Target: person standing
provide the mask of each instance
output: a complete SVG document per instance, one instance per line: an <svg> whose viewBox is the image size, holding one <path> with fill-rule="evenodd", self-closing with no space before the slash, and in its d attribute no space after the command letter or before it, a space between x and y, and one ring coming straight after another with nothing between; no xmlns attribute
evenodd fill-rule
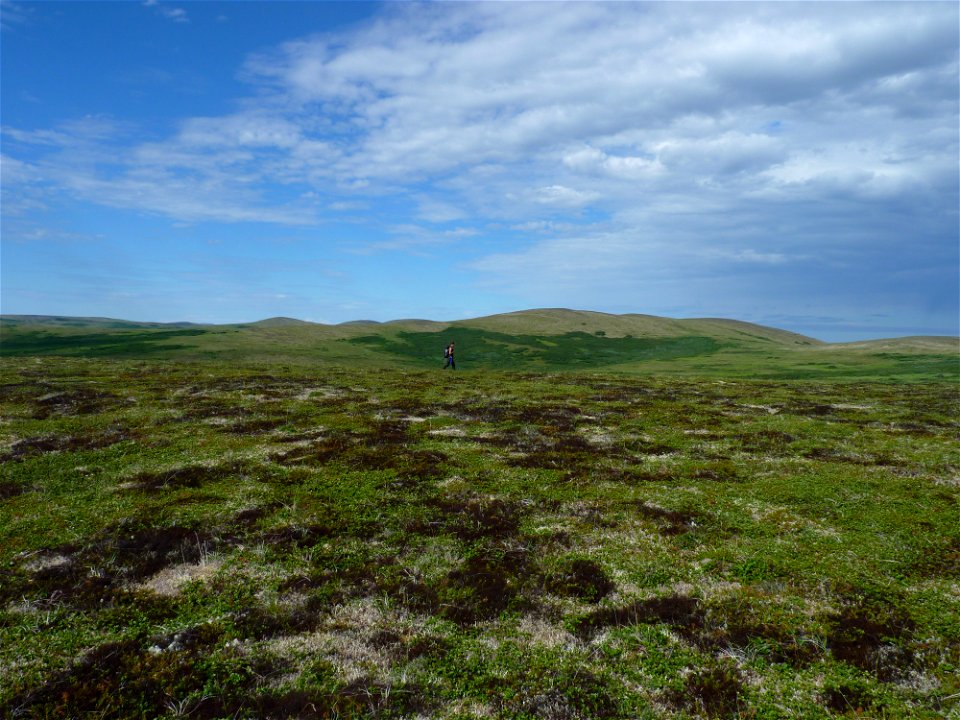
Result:
<svg viewBox="0 0 960 720"><path fill-rule="evenodd" d="M444 355L446 362L444 368L445 370L448 366L454 370L456 369L454 357L454 343L455 342L451 341L445 350Z"/></svg>

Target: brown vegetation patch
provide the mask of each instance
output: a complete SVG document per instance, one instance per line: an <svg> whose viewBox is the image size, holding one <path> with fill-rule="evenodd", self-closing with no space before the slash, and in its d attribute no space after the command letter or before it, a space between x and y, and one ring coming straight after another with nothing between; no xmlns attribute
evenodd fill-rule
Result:
<svg viewBox="0 0 960 720"><path fill-rule="evenodd" d="M882 710L884 704L876 696L876 691L865 684L854 680L849 682L830 682L821 693L821 703L832 710L846 715L852 713L854 717L859 717L872 710Z"/></svg>
<svg viewBox="0 0 960 720"><path fill-rule="evenodd" d="M293 525L266 531L259 537L263 542L271 546L279 548L297 548L312 547L320 542L338 534L339 528L333 525L323 524L312 524L308 525Z"/></svg>
<svg viewBox="0 0 960 720"><path fill-rule="evenodd" d="M12 599L21 596L40 602L65 602L80 608L101 609L105 602L109 603L122 586L136 583L154 575L170 565L199 563L216 549L217 541L209 530L182 526L150 527L137 520L131 520L101 531L84 546L68 545L50 549L50 553L64 557L67 561L43 567L33 573L22 569L11 572L0 594L0 598Z"/></svg>
<svg viewBox="0 0 960 720"><path fill-rule="evenodd" d="M327 609L327 603L318 598L310 598L303 605L294 607L275 606L269 608L257 605L233 613L229 621L236 635L243 638L260 640L289 635L295 635L311 632L317 628Z"/></svg>
<svg viewBox="0 0 960 720"><path fill-rule="evenodd" d="M445 655L449 652L452 643L447 639L441 636L427 634L414 636L404 641L403 647L405 658L409 660L413 660L422 657L441 657Z"/></svg>
<svg viewBox="0 0 960 720"><path fill-rule="evenodd" d="M110 392L81 387L76 389L52 392L34 400L34 411L32 415L33 419L46 419L52 416L73 416L100 413L120 405L122 401L120 397Z"/></svg>
<svg viewBox="0 0 960 720"><path fill-rule="evenodd" d="M531 561L524 547L504 549L500 547L490 547L467 558L462 566L450 572L438 585L441 616L463 625L494 618L511 606L516 606Z"/></svg>
<svg viewBox="0 0 960 720"><path fill-rule="evenodd" d="M313 430L298 433L280 434L274 438L274 442L283 443L301 443L319 440L326 434L325 428L318 428Z"/></svg>
<svg viewBox="0 0 960 720"><path fill-rule="evenodd" d="M946 537L939 547L928 548L923 550L921 555L914 561L907 565L906 572L916 577L935 578L960 577L960 537Z"/></svg>
<svg viewBox="0 0 960 720"><path fill-rule="evenodd" d="M336 602L341 602L346 598L356 598L376 596L388 596L399 602L407 609L433 615L439 608L438 595L436 589L424 581L417 572L400 566L395 556L384 556L369 559L327 562L323 560L323 567L309 575L298 575L287 580L280 587L280 592L304 593L310 596L310 602L322 603L325 608Z"/></svg>
<svg viewBox="0 0 960 720"><path fill-rule="evenodd" d="M217 540L209 529L175 525L166 527L145 527L134 522L121 524L99 534L80 554L80 564L105 566L112 570L114 576L128 580L141 580L174 563L197 563L216 550Z"/></svg>
<svg viewBox="0 0 960 720"><path fill-rule="evenodd" d="M270 455L271 461L286 465L323 465L343 455L360 442L359 437L352 433L331 433L330 435L314 440L304 445Z"/></svg>
<svg viewBox="0 0 960 720"><path fill-rule="evenodd" d="M697 668L685 678L683 690L679 693L674 693L672 699L680 705L705 715L710 718L730 718L739 717L739 701L744 689L744 679L735 662L729 658L712 659L703 666Z"/></svg>
<svg viewBox="0 0 960 720"><path fill-rule="evenodd" d="M881 681L894 681L906 674L913 664L915 654L905 645L916 625L907 614L888 601L854 596L840 610L827 617L827 645L834 658L874 674Z"/></svg>
<svg viewBox="0 0 960 720"><path fill-rule="evenodd" d="M315 527L269 533L251 534L258 520L277 506L271 504L242 511L231 521L221 526L154 526L146 519L132 518L102 530L83 544L69 544L45 550L45 556L60 559L55 563L28 561L21 567L10 570L0 588L0 601L23 597L39 603L67 603L74 607L101 610L115 601L126 587L142 584L168 568L202 566L220 550L250 539L281 545L315 542L333 532L325 527L322 532Z"/></svg>
<svg viewBox="0 0 960 720"><path fill-rule="evenodd" d="M524 406L517 408L515 417L517 421L529 424L534 424L549 428L553 428L560 432L572 432L583 414L582 410L574 405L562 404L540 404L531 406Z"/></svg>
<svg viewBox="0 0 960 720"><path fill-rule="evenodd" d="M906 433L914 436L923 437L928 437L936 435L937 433L933 426L924 423L912 422L897 422L882 426L890 433Z"/></svg>
<svg viewBox="0 0 960 720"><path fill-rule="evenodd" d="M676 481L682 477L672 468L661 466L650 468L645 468L637 466L629 466L621 470L616 476L612 476L611 479L618 479L622 482L629 484L636 483L664 483Z"/></svg>
<svg viewBox="0 0 960 720"><path fill-rule="evenodd" d="M495 424L500 424L508 421L512 416L511 406L501 401L491 401L484 403L478 402L474 403L464 402L453 405L447 405L443 407L444 412L449 412L453 417L465 420Z"/></svg>
<svg viewBox="0 0 960 720"><path fill-rule="evenodd" d="M245 477L255 472L256 467L244 461L230 461L217 465L190 465L158 471L138 473L129 479L130 486L140 490L151 491L190 488L197 488L203 485L221 481L227 478Z"/></svg>
<svg viewBox="0 0 960 720"><path fill-rule="evenodd" d="M886 453L873 454L869 453L856 453L839 451L833 448L816 447L802 453L802 456L809 459L826 462L842 463L866 466L888 466L892 467L904 465L902 461Z"/></svg>
<svg viewBox="0 0 960 720"><path fill-rule="evenodd" d="M257 418L241 421L225 427L224 430L232 434L241 435L261 435L272 431L287 424L287 419L283 417L270 417L266 418Z"/></svg>
<svg viewBox="0 0 960 720"><path fill-rule="evenodd" d="M741 448L746 452L773 455L782 455L788 451L788 446L797 439L788 433L775 430L762 430L757 432L732 435L729 439L740 443Z"/></svg>
<svg viewBox="0 0 960 720"><path fill-rule="evenodd" d="M371 422L365 436L366 445L370 447L380 447L392 445L401 445L407 443L409 439L407 423L400 420L386 419Z"/></svg>
<svg viewBox="0 0 960 720"><path fill-rule="evenodd" d="M48 385L31 382L25 382L23 383L6 383L0 384L0 401L11 404L25 402L35 399L39 393L49 391Z"/></svg>
<svg viewBox="0 0 960 720"><path fill-rule="evenodd" d="M677 452L677 448L670 445L652 440L641 438L636 438L627 442L623 447L626 457L658 455L665 455Z"/></svg>
<svg viewBox="0 0 960 720"><path fill-rule="evenodd" d="M113 426L104 431L82 435L55 435L51 434L23 439L14 442L7 452L0 454L0 461L15 461L52 452L75 452L102 449L127 440L135 439L138 435L129 429L118 426Z"/></svg>
<svg viewBox="0 0 960 720"><path fill-rule="evenodd" d="M690 510L671 510L647 503L641 502L626 503L628 507L632 507L644 517L655 521L657 528L663 535L672 536L687 532L697 527L699 521L701 525L709 517L698 511Z"/></svg>
<svg viewBox="0 0 960 720"><path fill-rule="evenodd" d="M606 681L586 668L579 668L571 678L562 672L550 673L546 677L533 679L532 688L525 683L520 692L510 697L503 705L504 717L530 718L538 720L581 720L596 718L618 718L622 716L611 693L611 689Z"/></svg>
<svg viewBox="0 0 960 720"><path fill-rule="evenodd" d="M222 628L208 624L148 640L149 648L132 638L95 647L68 669L54 674L39 686L15 688L9 707L34 717L87 717L94 708L97 716L106 718L155 717L169 715L175 706L170 702L191 695L199 698L188 707L189 717L214 718L233 715L248 705L249 698L264 678L277 673L279 669L275 663L263 658L243 657L214 671L214 678L195 671L195 667L204 663L222 638ZM204 683L213 680L225 691L214 695L204 693Z"/></svg>
<svg viewBox="0 0 960 720"><path fill-rule="evenodd" d="M26 490L25 486L17 482L4 480L0 482L0 500L6 500L20 495L27 491Z"/></svg>
<svg viewBox="0 0 960 720"><path fill-rule="evenodd" d="M803 638L774 623L758 620L750 604L737 596L718 606L707 606L697 599L682 594L634 602L620 607L601 608L574 621L572 630L579 637L587 640L605 627L620 627L641 624L666 624L688 642L704 651L715 652L738 648L749 648L764 655L772 662L782 662L800 666L816 660L821 654L816 644L805 642Z"/></svg>
<svg viewBox="0 0 960 720"><path fill-rule="evenodd" d="M293 448L275 453L270 456L271 461L286 465L323 465L337 461L355 470L395 470L400 477L406 479L436 479L441 477L449 463L449 458L441 452L410 449L408 445L407 424L401 421L380 420L374 423L366 433L344 432L334 432Z"/></svg>
<svg viewBox="0 0 960 720"><path fill-rule="evenodd" d="M244 528L248 529L253 527L262 519L283 505L278 502L274 502L263 505L247 508L238 512L234 518L233 525L238 528Z"/></svg>
<svg viewBox="0 0 960 720"><path fill-rule="evenodd" d="M405 527L405 531L417 534L431 536L443 533L450 533L465 541L474 541L482 539L501 539L511 537L517 533L521 519L526 512L526 508L516 502L494 497L476 497L463 494L458 494L439 498L432 498L425 501L423 514L409 521Z"/></svg>
<svg viewBox="0 0 960 720"><path fill-rule="evenodd" d="M490 498L456 496L451 498L445 498L437 502L436 506L442 513L441 520L446 530L467 541L488 538L506 538L516 534L525 510L519 503L494 497Z"/></svg>
<svg viewBox="0 0 960 720"><path fill-rule="evenodd" d="M181 410L181 414L176 418L177 422L188 422L200 420L207 420L213 418L222 418L227 419L244 417L250 414L250 410L235 404L229 404L217 399L201 398L191 398L187 407Z"/></svg>
<svg viewBox="0 0 960 720"><path fill-rule="evenodd" d="M607 515L605 507L598 503L578 503L572 505L570 509L571 516L592 527L599 528L606 528L611 529L617 527L618 522Z"/></svg>
<svg viewBox="0 0 960 720"><path fill-rule="evenodd" d="M573 432L583 413L581 409L573 405L544 403L535 405L520 405L502 402L468 403L438 408L462 419L493 424L511 424L529 427L539 427L554 428L555 431Z"/></svg>
<svg viewBox="0 0 960 720"><path fill-rule="evenodd" d="M833 416L836 409L833 405L818 403L793 403L784 407L783 411L792 414L818 418L828 418Z"/></svg>
<svg viewBox="0 0 960 720"><path fill-rule="evenodd" d="M365 678L360 678L333 692L317 690L290 690L282 693L262 694L255 703L258 717L292 720L321 720L332 718L418 717L434 708L435 704L421 688L411 683L393 685Z"/></svg>
<svg viewBox="0 0 960 720"><path fill-rule="evenodd" d="M564 563L562 567L546 576L544 585L547 590L557 594L579 598L587 602L596 603L615 589L615 585L601 566L592 560L577 558Z"/></svg>
<svg viewBox="0 0 960 720"><path fill-rule="evenodd" d="M421 417L431 417L443 412L444 408L440 405L432 403L424 403L420 398L409 396L408 397L398 398L381 407L385 410L390 411L404 417L416 416Z"/></svg>
<svg viewBox="0 0 960 720"><path fill-rule="evenodd" d="M698 599L683 595L673 595L634 602L624 606L603 608L594 611L574 621L572 630L579 638L588 639L606 627L621 627L640 624L667 624L689 638L699 635L703 627L704 613Z"/></svg>
<svg viewBox="0 0 960 720"><path fill-rule="evenodd" d="M554 426L546 426L538 432L525 432L510 436L493 436L486 441L512 450L514 454L507 460L508 464L514 467L552 469L566 471L566 479L577 479L590 473L602 456L610 454L606 451L600 451L584 437L577 433L559 429Z"/></svg>
<svg viewBox="0 0 960 720"><path fill-rule="evenodd" d="M387 446L379 448L357 448L345 456L344 462L353 469L376 470L394 470L401 479L409 481L414 480L437 480L445 474L449 461L447 455L435 451L411 450L404 447Z"/></svg>
<svg viewBox="0 0 960 720"><path fill-rule="evenodd" d="M726 459L720 459L701 467L693 470L690 476L695 479L702 480L708 480L716 482L737 482L741 480L738 468L733 461Z"/></svg>
<svg viewBox="0 0 960 720"><path fill-rule="evenodd" d="M289 393L300 389L306 380L300 382L290 379L279 379L275 376L263 374L233 378L214 378L203 383L190 386L188 390L191 394L198 395L213 393L247 392L270 397L286 397Z"/></svg>
<svg viewBox="0 0 960 720"><path fill-rule="evenodd" d="M770 601L761 594L746 591L725 597L719 602L713 600L707 608L703 628L693 640L701 649L718 650L733 648L749 648L754 652L762 655L772 662L801 666L817 660L822 654L819 646L804 636L772 621L761 619L762 608L756 607Z"/></svg>

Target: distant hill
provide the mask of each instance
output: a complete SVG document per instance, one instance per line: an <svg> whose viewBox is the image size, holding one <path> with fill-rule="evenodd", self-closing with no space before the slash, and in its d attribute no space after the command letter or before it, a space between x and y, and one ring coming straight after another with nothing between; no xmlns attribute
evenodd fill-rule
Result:
<svg viewBox="0 0 960 720"><path fill-rule="evenodd" d="M536 309L509 313L453 322L450 327L475 327L499 332L547 335L560 335L572 332L600 333L608 337L673 337L698 334L729 339L749 339L799 345L823 345L822 341L787 331L746 322L726 319L675 319L639 314L618 315L589 311L562 309Z"/></svg>
<svg viewBox="0 0 960 720"><path fill-rule="evenodd" d="M931 352L954 352L960 360L960 338L947 336L909 336L900 338L882 339L832 344L832 347L856 350L867 350L875 352L883 351L890 352L916 351Z"/></svg>
<svg viewBox="0 0 960 720"><path fill-rule="evenodd" d="M278 362L308 366L337 365L434 369L442 363L442 350L451 339L458 343L457 368L469 370L590 371L760 379L817 379L960 380L960 337L919 337L832 344L792 332L737 320L717 318L675 319L639 314L615 314L557 308L529 310L454 321L403 319L385 322L362 320L332 325L279 317L243 324L146 323L104 318L26 315L0 315L0 357L64 356L270 364Z"/></svg>
<svg viewBox="0 0 960 720"><path fill-rule="evenodd" d="M188 322L177 322L167 323L134 321L96 317L83 317L40 315L0 315L0 326L46 326L84 328L131 328L170 328L207 327L207 325Z"/></svg>
<svg viewBox="0 0 960 720"><path fill-rule="evenodd" d="M314 325L314 323L297 319L285 317L274 317L254 322L256 323L250 323L251 326L266 327L274 327L305 326Z"/></svg>
<svg viewBox="0 0 960 720"><path fill-rule="evenodd" d="M750 338L796 346L824 346L828 343L800 334L775 328L737 320L713 318L685 319L675 321L681 326L691 331L701 331L733 338Z"/></svg>

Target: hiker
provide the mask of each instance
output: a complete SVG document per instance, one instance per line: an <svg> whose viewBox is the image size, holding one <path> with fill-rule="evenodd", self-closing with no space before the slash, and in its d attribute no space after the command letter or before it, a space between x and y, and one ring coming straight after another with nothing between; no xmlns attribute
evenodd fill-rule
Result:
<svg viewBox="0 0 960 720"><path fill-rule="evenodd" d="M446 362L444 369L448 367L452 368L454 370L456 369L455 365L454 356L454 343L452 340L449 345L445 348L444 355Z"/></svg>

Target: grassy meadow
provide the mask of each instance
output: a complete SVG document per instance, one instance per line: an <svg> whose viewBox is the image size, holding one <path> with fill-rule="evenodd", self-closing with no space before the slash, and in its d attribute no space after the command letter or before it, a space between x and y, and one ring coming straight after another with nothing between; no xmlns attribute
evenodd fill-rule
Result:
<svg viewBox="0 0 960 720"><path fill-rule="evenodd" d="M957 357L940 339L840 348L755 326L708 321L659 335L652 320L546 327L502 318L455 327L418 322L397 325L164 327L7 323L0 342L0 716L16 718L371 718L577 720L596 718L960 718L960 423ZM460 350L457 373L441 371L440 350L452 334Z"/></svg>

